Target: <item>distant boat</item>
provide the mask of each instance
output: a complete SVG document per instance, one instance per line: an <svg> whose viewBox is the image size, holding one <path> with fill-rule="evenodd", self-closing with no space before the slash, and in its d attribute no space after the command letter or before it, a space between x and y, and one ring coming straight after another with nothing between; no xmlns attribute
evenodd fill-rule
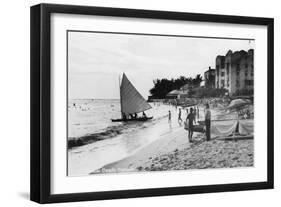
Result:
<svg viewBox="0 0 281 207"><path fill-rule="evenodd" d="M151 119L154 117L148 117L144 116L138 117L129 117L130 115L134 116L134 114L140 113L152 108L148 103L132 84L128 79L124 72L123 74L122 81L120 87L120 96L121 114L121 118L119 119L112 119L113 122L117 122L138 121L146 121Z"/></svg>

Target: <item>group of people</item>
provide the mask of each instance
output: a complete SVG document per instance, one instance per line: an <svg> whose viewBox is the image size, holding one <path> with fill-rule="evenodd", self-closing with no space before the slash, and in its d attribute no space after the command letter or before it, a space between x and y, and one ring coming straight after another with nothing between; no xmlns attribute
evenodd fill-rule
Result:
<svg viewBox="0 0 281 207"><path fill-rule="evenodd" d="M188 138L191 143L194 130L194 126L196 123L196 119L199 120L199 109L198 105L196 109L196 107L191 107L188 112L188 109L186 109L187 116L186 117L186 123L188 126ZM208 141L210 140L210 136L211 118L211 113L210 108L208 103L206 104L205 115L205 126L206 140ZM178 121L181 125L182 121L182 117L181 119L182 113L180 108L179 110L178 117ZM171 111L169 111L168 118L168 122L171 123Z"/></svg>
<svg viewBox="0 0 281 207"><path fill-rule="evenodd" d="M246 119L250 118L251 114L249 110L248 109L245 109L238 111L239 118L240 117L244 119Z"/></svg>
<svg viewBox="0 0 281 207"><path fill-rule="evenodd" d="M138 118L138 114L136 113L127 115L124 113L122 113L122 116L123 120L132 119L137 119ZM144 111L142 114L142 118L146 118L147 116Z"/></svg>
<svg viewBox="0 0 281 207"><path fill-rule="evenodd" d="M194 106L194 108L190 108L190 112L189 114L187 110L187 112L188 114L186 118L186 122L188 125L188 137L190 142L192 142L192 138L194 129L194 124L196 124L196 114L197 116L197 121L199 118L199 109L197 105L197 110ZM210 108L208 103L206 104L205 115L205 128L206 140L208 141L210 140L210 136L211 118L211 113Z"/></svg>
<svg viewBox="0 0 281 207"><path fill-rule="evenodd" d="M199 109L197 105L197 109L194 105L193 109L191 106L190 111L192 111L194 115L194 120L196 124L196 119L199 120ZM179 108L178 118L178 122L181 123L182 123L181 112L181 108ZM188 111L188 107L186 110L187 117L189 115Z"/></svg>
<svg viewBox="0 0 281 207"><path fill-rule="evenodd" d="M80 105L77 106L76 103L73 103L72 105L74 109L80 109L82 111L87 111L91 109L90 107L87 107L87 103L83 104L82 106ZM70 104L68 107L69 108L71 108Z"/></svg>

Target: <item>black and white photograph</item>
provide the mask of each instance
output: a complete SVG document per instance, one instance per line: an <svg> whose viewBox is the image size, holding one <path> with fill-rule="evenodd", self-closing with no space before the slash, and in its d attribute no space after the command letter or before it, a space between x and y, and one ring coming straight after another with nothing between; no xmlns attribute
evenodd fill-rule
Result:
<svg viewBox="0 0 281 207"><path fill-rule="evenodd" d="M147 197L257 190L274 188L274 19L257 15L236 15L229 12L200 12L169 10L153 9L150 4L146 9L126 7L53 4L38 4L30 7L30 85L30 200L40 203L68 202Z"/></svg>
<svg viewBox="0 0 281 207"><path fill-rule="evenodd" d="M221 37L168 35L164 34L125 33L93 31L67 30L67 37L66 57L67 65L67 161L67 176L91 176L111 173L151 173L159 171L228 169L233 168L253 168L255 161L254 107L255 101L255 85L254 81L255 67L255 39Z"/></svg>

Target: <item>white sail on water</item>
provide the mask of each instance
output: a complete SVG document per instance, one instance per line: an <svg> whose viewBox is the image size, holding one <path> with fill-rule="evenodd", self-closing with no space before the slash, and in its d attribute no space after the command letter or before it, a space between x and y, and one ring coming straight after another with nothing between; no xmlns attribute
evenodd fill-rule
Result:
<svg viewBox="0 0 281 207"><path fill-rule="evenodd" d="M127 114L132 114L142 112L147 110L151 108L151 107L143 97L136 89L128 79L126 75L124 73L123 76L120 88L121 108L121 112Z"/></svg>

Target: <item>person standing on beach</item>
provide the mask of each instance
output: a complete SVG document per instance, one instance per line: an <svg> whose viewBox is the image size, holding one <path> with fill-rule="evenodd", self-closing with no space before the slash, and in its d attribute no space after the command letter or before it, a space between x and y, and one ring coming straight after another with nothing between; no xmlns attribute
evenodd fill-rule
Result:
<svg viewBox="0 0 281 207"><path fill-rule="evenodd" d="M210 136L211 120L211 112L209 108L209 104L207 103L206 105L205 118L206 134L206 140L209 141L210 141Z"/></svg>
<svg viewBox="0 0 281 207"><path fill-rule="evenodd" d="M181 108L179 108L178 121L180 123L182 123L181 112Z"/></svg>
<svg viewBox="0 0 281 207"><path fill-rule="evenodd" d="M169 109L168 118L168 123L171 123L171 111Z"/></svg>
<svg viewBox="0 0 281 207"><path fill-rule="evenodd" d="M193 112L193 108L190 108L190 112L187 117L186 119L188 119L185 121L188 121L188 132L189 130L188 134L189 142L192 142L193 130L193 123L195 119L194 113Z"/></svg>
<svg viewBox="0 0 281 207"><path fill-rule="evenodd" d="M143 118L147 118L147 116L144 111L142 115Z"/></svg>
<svg viewBox="0 0 281 207"><path fill-rule="evenodd" d="M193 111L194 117L194 121L196 124L196 107L194 106Z"/></svg>
<svg viewBox="0 0 281 207"><path fill-rule="evenodd" d="M199 120L199 107L197 105L197 120Z"/></svg>

